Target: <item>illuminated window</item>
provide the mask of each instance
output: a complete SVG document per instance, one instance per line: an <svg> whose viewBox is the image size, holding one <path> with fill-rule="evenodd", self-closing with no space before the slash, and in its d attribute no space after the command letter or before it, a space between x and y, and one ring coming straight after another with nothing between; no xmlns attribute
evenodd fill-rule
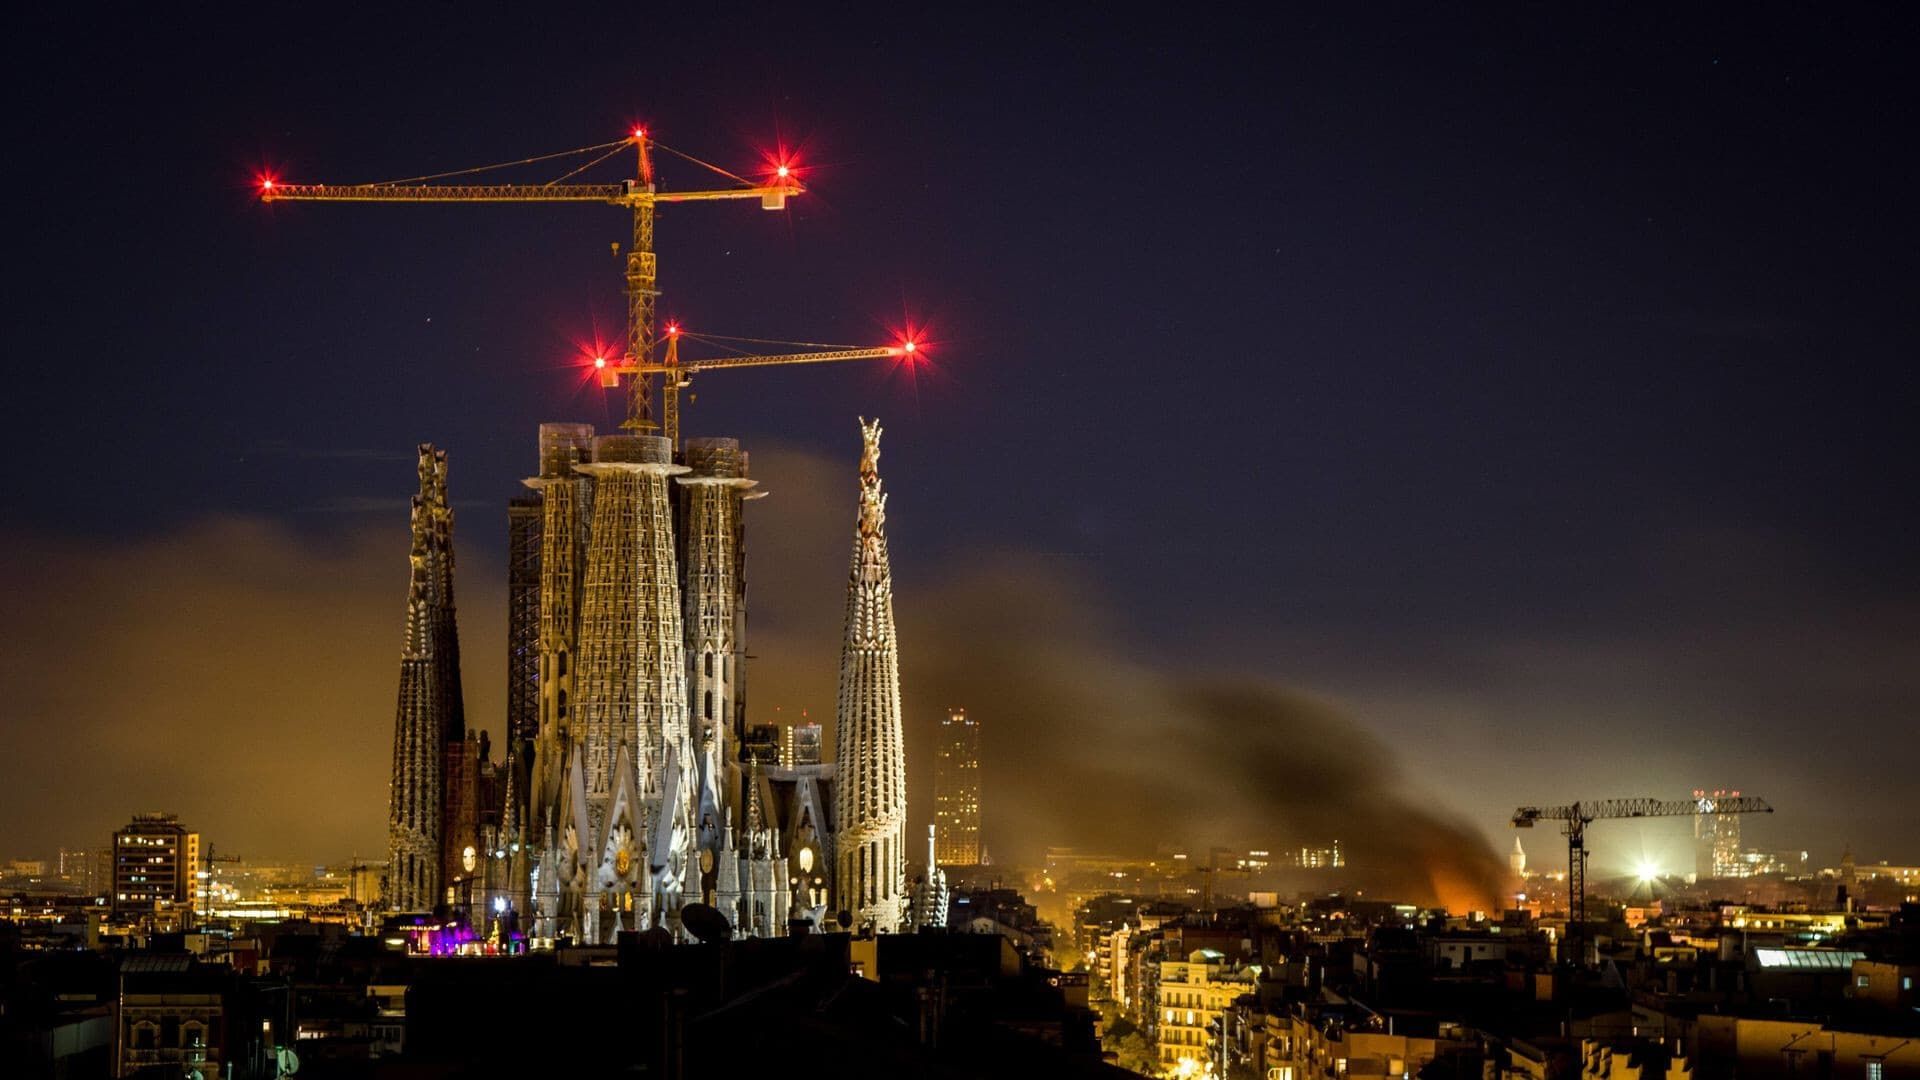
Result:
<svg viewBox="0 0 1920 1080"><path fill-rule="evenodd" d="M1879 1060L1868 1060L1865 1064L1865 1080L1883 1080L1884 1062Z"/></svg>

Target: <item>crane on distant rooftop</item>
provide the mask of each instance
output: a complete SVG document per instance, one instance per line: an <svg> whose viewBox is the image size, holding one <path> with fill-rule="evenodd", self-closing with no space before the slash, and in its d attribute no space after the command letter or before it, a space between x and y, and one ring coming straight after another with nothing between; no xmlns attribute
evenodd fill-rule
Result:
<svg viewBox="0 0 1920 1080"><path fill-rule="evenodd" d="M1585 931L1585 869L1587 854L1584 841L1584 828L1593 821L1609 819L1773 812L1770 805L1757 797L1741 797L1736 794L1731 797L1661 800L1646 798L1601 800L1550 807L1524 806L1517 809L1511 822L1516 827L1532 828L1538 821L1560 821L1568 841L1568 894L1569 916L1567 936L1577 964L1581 959L1580 943Z"/></svg>
<svg viewBox="0 0 1920 1080"><path fill-rule="evenodd" d="M371 184L289 184L267 175L258 180L259 197L265 202L292 201L416 203L595 203L628 208L632 215L632 240L624 258L628 321L626 349L621 356L591 358L603 387L616 388L621 376L628 376L628 408L623 427L643 435L662 427L653 419L652 378L663 376L664 434L677 449L679 438L679 395L695 372L728 368L887 358L915 359L920 347L910 333L898 345L862 348L688 334L675 324L667 325L664 354L655 356L661 340L656 332L657 262L654 247L654 214L660 204L757 199L765 210L784 210L788 198L805 193L790 162L774 161L764 182L756 183L661 144L637 126L629 137L598 145L491 165ZM660 191L655 184L652 149L663 149L731 180L740 186L709 190ZM548 183L432 183L508 168L595 154L599 155ZM730 341L806 346L813 351L764 355L740 355L682 361L677 350L682 335L715 345ZM637 177L610 183L567 182L632 147L637 154Z"/></svg>

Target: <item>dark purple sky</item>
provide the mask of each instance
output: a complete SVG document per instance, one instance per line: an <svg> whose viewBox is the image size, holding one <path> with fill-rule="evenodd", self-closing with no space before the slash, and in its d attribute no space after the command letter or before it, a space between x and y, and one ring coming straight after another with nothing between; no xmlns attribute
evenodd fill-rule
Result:
<svg viewBox="0 0 1920 1080"><path fill-rule="evenodd" d="M607 208L259 206L253 176L356 183L606 142L643 120L666 142L743 169L779 138L799 147L813 191L782 216L731 206L673 209L659 222L664 311L715 333L876 342L906 314L932 324L938 367L915 378L863 366L707 378L686 427L852 462L854 413L884 415L901 601L996 553L1055 559L1102 599L1115 655L1168 671L1259 678L1332 700L1397 749L1411 786L1496 836L1513 804L1738 785L1782 811L1751 829L1756 843L1919 862L1920 589L1915 552L1920 279L1912 17L1530 9L1506 16L1409 6L1235 19L1119 18L1123 5L922 8L852 18L791 5L680 21L631 5L493 19L426 4L399 13L255 6L211 14L15 15L7 43L8 189L7 578L61 601L47 552L92 562L90 602L155 585L121 568L191 537L247 535L356 553L367 529L403 530L411 444L428 438L452 449L469 597L493 592L505 530L498 507L530 468L537 421L618 418L568 370L578 339L620 337L619 212ZM26 847L69 841L65 821L123 818L123 782L88 764L118 745L93 707L137 726L141 702L87 706L60 693L112 666L9 604L7 731L38 750L0 756L1 823ZM245 701L178 720L166 738L277 754L270 710ZM398 650L405 539L392 546L394 579L368 669L384 672ZM220 785L184 755L174 776L190 789ZM468 680L499 678L471 646ZM760 706L801 692L761 681ZM759 564L760 579L816 570ZM664 183L698 182L669 159Z"/></svg>

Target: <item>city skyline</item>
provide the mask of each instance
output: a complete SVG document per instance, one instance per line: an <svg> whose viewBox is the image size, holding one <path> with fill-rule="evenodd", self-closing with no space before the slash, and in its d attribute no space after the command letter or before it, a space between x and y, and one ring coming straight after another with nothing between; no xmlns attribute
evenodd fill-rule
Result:
<svg viewBox="0 0 1920 1080"><path fill-rule="evenodd" d="M1339 806L1357 865L1384 824L1410 811L1499 864L1514 805L1734 787L1766 796L1780 812L1742 827L1747 846L1913 862L1908 757L1920 704L1912 552L1911 318L1912 150L1886 147L1852 102L1877 100L1899 128L1915 104L1873 25L1796 35L1786 24L1680 15L1656 29L1424 14L1383 30L1335 18L1157 43L1117 21L1070 61L978 29L929 43L904 24L849 37L825 22L730 43L749 57L811 56L804 86L712 93L689 58L539 90L487 89L448 108L387 113L390 88L318 104L266 88L319 84L344 54L442 106L481 69L463 50L502 32L480 21L429 47L446 65L396 65L398 44L339 49L331 27L269 59L159 15L140 33L41 12L27 29L146 78L154 115L122 126L112 104L34 59L15 74L30 105L60 96L75 122L29 132L23 154L74 159L79 175L16 224L42 313L9 331L15 356L70 356L77 324L139 348L141 363L25 365L3 436L22 469L1 545L11 597L3 675L15 690L0 812L23 849L91 846L134 811L170 810L231 849L319 859L376 851L392 706L392 623L412 445L429 439L458 456L464 683L470 723L505 743L508 511L533 423L611 418L574 369L582 344L620 336L604 221L445 211L397 229L383 208L315 214L255 206L246 189L261 169L300 179L396 176L616 137L638 119L729 163L788 140L819 197L769 221L662 219L666 305L697 326L864 342L911 321L930 326L930 365L704 382L688 430L750 438L770 503L755 566L759 709L830 709L849 456L837 440L854 414L889 418L889 481L906 508L897 538L908 775L928 777L940 702L965 700L1011 737L983 749L996 857L1140 830L1125 805L1067 813L1042 805L1050 781L1268 817L1276 834L1331 835L1314 804L1268 800L1251 774L1219 783L1228 707L1277 751L1310 738L1309 763L1393 803ZM79 482L48 457L100 428L145 464ZM105 306L79 253L110 250L149 285ZM136 160L161 210L138 245L117 187ZM1150 215L1106 183L1110 167L1186 193ZM985 48L1014 76L970 99L947 89ZM911 45L927 77L897 85L858 58ZM551 66L576 40L542 29L514 46L525 62ZM1171 779L1138 770L1127 748L1169 740ZM910 785L909 841L930 817L928 785ZM74 133L126 126L121 146L81 146ZM1134 152L1138 129L1181 148ZM1023 692L990 685L1011 659Z"/></svg>

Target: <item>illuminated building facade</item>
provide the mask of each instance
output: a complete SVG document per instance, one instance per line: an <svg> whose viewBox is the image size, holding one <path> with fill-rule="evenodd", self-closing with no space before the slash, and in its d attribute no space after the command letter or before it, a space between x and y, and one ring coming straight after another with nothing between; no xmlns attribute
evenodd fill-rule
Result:
<svg viewBox="0 0 1920 1080"><path fill-rule="evenodd" d="M572 789L572 691L592 499L592 479L574 468L590 459L593 429L586 424L546 423L538 429L538 474L523 483L541 494L542 522L539 559L538 710L522 846L534 854L517 867L531 900L534 937L548 939L558 936L563 901L577 905L579 848L588 841L576 827L574 815L583 798Z"/></svg>
<svg viewBox="0 0 1920 1080"><path fill-rule="evenodd" d="M116 917L129 918L142 917L170 911L191 911L196 897L196 873L200 860L200 835L184 827L174 814L135 814L130 824L113 833L112 909Z"/></svg>
<svg viewBox="0 0 1920 1080"><path fill-rule="evenodd" d="M1698 878L1728 878L1748 876L1750 869L1743 860L1740 831L1740 815L1734 814L1703 812L1694 817L1695 843L1695 873ZM1720 799L1740 797L1740 791L1695 789L1693 796L1704 810Z"/></svg>
<svg viewBox="0 0 1920 1080"><path fill-rule="evenodd" d="M788 767L822 764L823 758L823 729L821 724L804 722L785 726L781 729L781 765Z"/></svg>
<svg viewBox="0 0 1920 1080"><path fill-rule="evenodd" d="M449 856L442 843L446 830L446 771L450 745L464 741L465 731L453 589L452 511L447 498L447 454L423 443L418 449L419 492L412 501L410 568L406 629L394 733L389 814L389 865L388 906L398 910L429 910L442 899L443 871Z"/></svg>
<svg viewBox="0 0 1920 1080"><path fill-rule="evenodd" d="M535 939L569 936L591 943L611 941L620 930L665 927L679 935L679 911L686 902L707 902L725 913L739 935L785 935L800 872L789 866L796 834L761 769L778 765L778 744L745 725L745 580L743 504L758 496L737 440L689 439L678 462L667 440L648 436L595 436L585 424L542 424L540 476L526 482L541 493L538 712L521 845L529 855L516 866L511 814L496 852L510 864L498 901L516 911L530 895ZM824 811L805 816L824 831ZM827 867L810 868L826 887ZM830 777L810 778L824 794ZM824 844L810 858L826 859Z"/></svg>
<svg viewBox="0 0 1920 1080"><path fill-rule="evenodd" d="M690 470L674 463L671 444L656 435L605 435L594 438L592 462L575 467L593 477L594 493L580 619L578 662L574 675L573 721L575 786L584 797L575 814L580 902L580 933L589 942L611 941L621 929L655 927L657 916L676 915L686 888L692 850L697 773L688 715L683 611L675 543L671 479Z"/></svg>
<svg viewBox="0 0 1920 1080"><path fill-rule="evenodd" d="M935 848L937 863L944 866L972 866L981 863L980 725L962 709L954 709L940 722L935 763Z"/></svg>
<svg viewBox="0 0 1920 1080"><path fill-rule="evenodd" d="M679 557L682 564L687 695L695 756L695 841L700 851L717 854L730 848L728 807L738 806L743 781L738 762L745 735L744 644L746 610L743 506L746 500L761 497L748 473L748 457L735 439L703 438L686 440L683 458L689 471L677 478L679 501Z"/></svg>
<svg viewBox="0 0 1920 1080"><path fill-rule="evenodd" d="M836 716L836 902L851 913L855 928L868 926L881 933L897 932L906 914L905 834L906 800L897 647L885 526L885 496L877 469L881 425L862 419L863 440L858 517L850 569Z"/></svg>
<svg viewBox="0 0 1920 1080"><path fill-rule="evenodd" d="M1158 972L1155 1028L1158 1055L1162 1068L1170 1074L1183 1068L1182 1062L1195 1063L1183 1067L1192 1072L1205 1071L1204 1066L1219 1057L1218 1036L1221 1015L1238 997L1253 992L1258 970L1229 963L1222 953L1210 948L1192 951L1185 960L1160 962Z"/></svg>

